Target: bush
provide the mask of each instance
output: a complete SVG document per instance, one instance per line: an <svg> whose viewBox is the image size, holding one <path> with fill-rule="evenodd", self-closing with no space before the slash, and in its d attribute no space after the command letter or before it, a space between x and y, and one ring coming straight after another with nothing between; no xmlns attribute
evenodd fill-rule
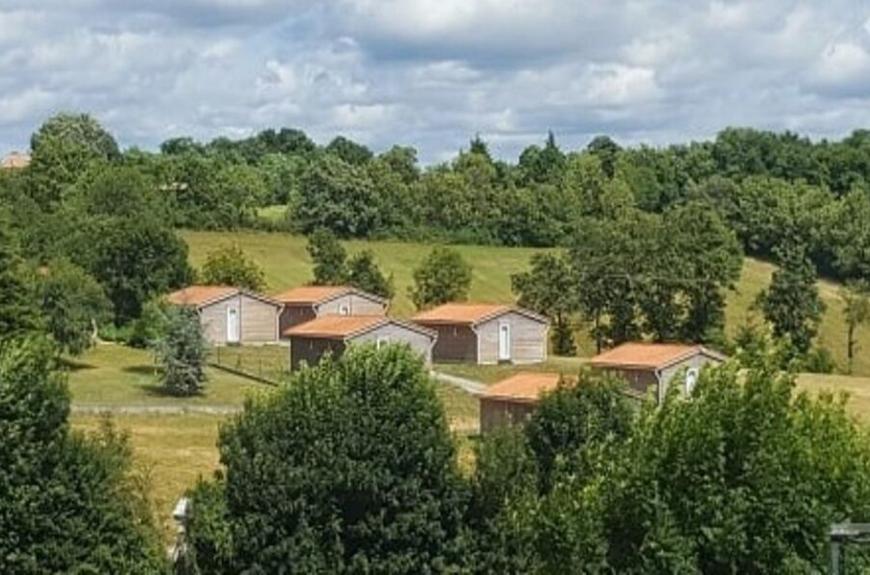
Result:
<svg viewBox="0 0 870 575"><path fill-rule="evenodd" d="M173 395L188 396L200 393L206 380L205 368L208 355L208 346L203 333L198 313L194 308L180 307L170 310L165 333L155 346L158 360L163 369L162 382L165 389Z"/></svg>
<svg viewBox="0 0 870 575"><path fill-rule="evenodd" d="M244 414L220 433L221 460L226 467L226 510L233 551L233 572L266 573L426 573L446 571L459 560L457 548L464 505L451 436L433 386L419 358L403 346L388 346L377 351L372 345L350 348L339 361L325 360L315 367L304 369L274 395L247 402ZM221 541L209 542L194 520L191 536L198 560L211 561ZM194 514L203 496L193 499Z"/></svg>
<svg viewBox="0 0 870 575"><path fill-rule="evenodd" d="M423 309L454 301L463 301L467 299L472 279L472 268L462 257L460 253L450 248L436 247L413 272L414 285L409 290L409 295L418 309Z"/></svg>
<svg viewBox="0 0 870 575"><path fill-rule="evenodd" d="M55 369L55 349L43 341L8 342L0 353L0 443L0 572L12 574L73 573L161 573L165 566L164 551L144 494L142 478L133 473L130 448L125 438L105 422L99 432L88 436L71 432L68 424L69 396L65 380Z"/></svg>
<svg viewBox="0 0 870 575"><path fill-rule="evenodd" d="M211 285L225 285L255 291L262 290L265 284L264 271L253 261L248 259L240 247L234 245L223 247L209 253L203 266L201 276L201 282Z"/></svg>

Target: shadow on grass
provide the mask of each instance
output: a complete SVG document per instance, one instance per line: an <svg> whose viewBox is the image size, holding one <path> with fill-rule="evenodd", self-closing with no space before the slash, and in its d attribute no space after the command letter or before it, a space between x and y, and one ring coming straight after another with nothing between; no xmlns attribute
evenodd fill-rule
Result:
<svg viewBox="0 0 870 575"><path fill-rule="evenodd" d="M135 365L133 366L129 366L122 368L123 372L143 375L147 375L152 376L159 375L160 371L159 367L151 365Z"/></svg>
<svg viewBox="0 0 870 575"><path fill-rule="evenodd" d="M83 370L96 369L98 366L91 364L78 360L71 358L64 357L59 359L60 365L65 369L69 371L79 371Z"/></svg>
<svg viewBox="0 0 870 575"><path fill-rule="evenodd" d="M162 385L156 384L148 384L139 386L147 395L154 397L169 398L182 399L205 396L203 392L189 395L181 395L174 393Z"/></svg>

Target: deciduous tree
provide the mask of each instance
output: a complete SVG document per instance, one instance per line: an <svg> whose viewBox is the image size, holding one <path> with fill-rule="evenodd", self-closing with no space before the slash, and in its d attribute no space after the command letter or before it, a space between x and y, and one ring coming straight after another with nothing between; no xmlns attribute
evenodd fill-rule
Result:
<svg viewBox="0 0 870 575"><path fill-rule="evenodd" d="M472 268L462 257L460 253L453 249L442 247L436 247L430 253L413 272L414 285L409 288L409 295L418 309L423 309L454 301L463 301L467 299L472 279Z"/></svg>
<svg viewBox="0 0 870 575"><path fill-rule="evenodd" d="M210 252L207 256L201 272L201 279L204 283L212 285L225 285L255 291L261 290L265 285L264 272L256 262L250 259L238 245L227 245Z"/></svg>

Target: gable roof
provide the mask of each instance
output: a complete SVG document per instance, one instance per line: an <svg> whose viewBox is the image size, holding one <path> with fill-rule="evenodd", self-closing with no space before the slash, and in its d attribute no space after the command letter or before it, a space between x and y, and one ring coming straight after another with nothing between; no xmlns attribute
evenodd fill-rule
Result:
<svg viewBox="0 0 870 575"><path fill-rule="evenodd" d="M346 340L363 334L387 324L394 324L425 335L432 338L438 336L433 332L420 326L392 318L379 315L325 315L292 327L284 331L282 335L314 338Z"/></svg>
<svg viewBox="0 0 870 575"><path fill-rule="evenodd" d="M197 285L193 285L181 289L171 293L166 296L167 301L174 305L178 305L201 306L205 304L224 299L239 292L238 288L227 286Z"/></svg>
<svg viewBox="0 0 870 575"><path fill-rule="evenodd" d="M661 369L700 353L721 361L726 360L725 356L700 345L695 345L668 343L627 342L593 357L588 363L595 367L614 367L644 369Z"/></svg>
<svg viewBox="0 0 870 575"><path fill-rule="evenodd" d="M519 372L486 388L478 397L488 399L494 399L518 403L536 403L543 393L550 391L556 388L562 376L558 373L544 372Z"/></svg>
<svg viewBox="0 0 870 575"><path fill-rule="evenodd" d="M371 300L386 304L386 300L373 294L358 289L351 286L321 286L303 285L280 293L273 296L275 300L285 304L296 305L300 305L307 304L314 305L322 303L344 295L352 293Z"/></svg>
<svg viewBox="0 0 870 575"><path fill-rule="evenodd" d="M281 304L265 296L256 293L230 286L198 285L192 285L168 294L165 299L170 303L174 305L193 306L201 308L241 293L279 308Z"/></svg>
<svg viewBox="0 0 870 575"><path fill-rule="evenodd" d="M521 314L543 323L548 323L547 319L533 312L514 306L502 304L476 303L458 303L454 302L444 304L418 314L411 319L422 324L458 324L474 326L482 322L502 315L509 312L513 312Z"/></svg>

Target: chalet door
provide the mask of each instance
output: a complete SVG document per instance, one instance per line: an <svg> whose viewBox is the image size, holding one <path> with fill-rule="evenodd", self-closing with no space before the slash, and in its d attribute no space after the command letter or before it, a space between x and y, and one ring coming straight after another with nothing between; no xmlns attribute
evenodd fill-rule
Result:
<svg viewBox="0 0 870 575"><path fill-rule="evenodd" d="M227 343L240 343L240 328L239 309L235 304L231 304L227 309L226 325L227 331L226 337Z"/></svg>
<svg viewBox="0 0 870 575"><path fill-rule="evenodd" d="M510 324L506 323L499 323L499 342L498 357L499 361L511 361L511 335Z"/></svg>

